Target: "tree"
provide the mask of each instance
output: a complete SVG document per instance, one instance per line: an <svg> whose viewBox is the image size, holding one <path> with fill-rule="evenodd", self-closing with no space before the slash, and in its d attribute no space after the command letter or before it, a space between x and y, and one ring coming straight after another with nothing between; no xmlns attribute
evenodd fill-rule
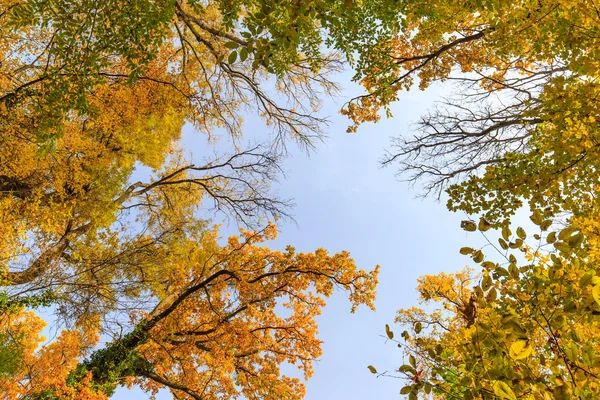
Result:
<svg viewBox="0 0 600 400"><path fill-rule="evenodd" d="M422 90L437 82L449 80L459 83L459 92L420 120L416 136L402 135L384 160L384 164L399 163L399 176L410 180L425 179L427 190L439 194L447 187L450 198L448 205L451 210L463 210L470 214L483 213L491 223L501 222L527 201L532 208L552 207L555 212L566 211L578 214L593 214L596 202L591 188L597 180L597 109L598 34L599 24L596 4L592 1L528 1L515 4L492 0L463 2L439 1L425 5L417 1L403 1L398 10L404 27L397 37L380 45L388 54L380 59L379 69L368 73L362 81L368 92L348 103L344 111L355 124L379 119L377 111L383 108L389 111L389 105L415 84Z"/></svg>
<svg viewBox="0 0 600 400"><path fill-rule="evenodd" d="M358 271L347 253L330 256L323 250L297 255L291 247L279 253L257 245L276 234L266 221L289 216L289 201L275 197L268 188L280 174L279 162L290 138L310 149L326 121L316 114L322 96L335 93L336 85L327 75L340 69L344 57L362 56L369 42L394 30L396 21L390 2L298 2L285 5L268 1L74 1L0 0L0 289L0 360L11 359L0 370L0 386L9 398L106 398L120 384L138 385L150 392L167 386L177 398L300 398L304 391L302 381L282 375L280 364L298 365L307 379L320 349L314 318L335 286L347 290L353 307L363 304L372 307L377 272ZM200 163L190 163L178 147L181 128L188 121L211 138L223 129L234 142L234 151ZM206 202L250 231L221 245L204 211ZM244 146L242 117L249 109L262 117L275 130L270 142ZM43 346L40 334L44 322L34 310L48 306L63 329L55 341ZM103 350L97 348L100 336L109 341ZM147 167L147 177L137 178L141 166Z"/></svg>
<svg viewBox="0 0 600 400"><path fill-rule="evenodd" d="M89 100L98 85L121 86L143 82L169 88L173 99L178 100L184 117L206 132L213 132L214 126L223 127L238 138L241 130L239 108L243 105L263 116L275 129L280 140L289 135L309 147L325 122L314 113L322 97L336 91L336 84L326 78L330 72L339 70L342 64L338 51L351 60L358 56L363 61L376 37L389 36L398 26L393 3L386 0L360 3L333 0L290 3L284 7L275 2L250 0L232 2L228 0L208 1L138 0L126 4L114 0L101 2L54 0L50 1L28 0L24 2L5 0L0 5L0 16L3 28L0 34L0 50L4 56L1 68L0 99L5 117L13 115L17 107L35 124L36 138L43 141L61 136L65 123L73 115L93 116L98 109ZM322 51L325 46L337 50L333 52Z"/></svg>
<svg viewBox="0 0 600 400"><path fill-rule="evenodd" d="M36 352L42 320L20 309L4 317L5 332L20 332L23 360L9 378L0 380L3 392L15 397L69 398L85 389L92 398L106 398L118 384L139 385L151 393L162 387L170 388L175 397L206 398L274 398L297 399L303 396L304 388L300 380L282 375L279 364L286 363L297 366L307 379L312 373L312 361L320 355L320 342L316 337L316 317L336 286L347 290L353 307L363 304L373 307L377 270L367 273L357 269L346 252L330 256L322 249L310 254L296 253L291 246L283 252L273 251L258 244L275 236L275 227L270 225L260 232L243 232L243 238L230 237L226 246L219 246L217 229L207 230L192 226L163 238L163 242L148 244L134 266L143 277L136 282L142 288L124 287L123 283L103 281L94 283L94 291L106 303L116 290L129 289L129 294L113 301L113 310L96 310L86 319L79 319L75 329L62 332L56 341ZM119 273L117 280L123 281L127 268L113 269L113 265L126 255L112 253L110 262L82 254L79 261L89 269L82 272L104 275L108 272ZM96 333L101 325L114 327L128 317L133 328L129 333L119 335L103 349L92 351L99 338ZM81 284L81 280L71 288L70 299ZM87 360L79 363L79 357L92 352ZM286 316L280 316L277 307L287 309Z"/></svg>
<svg viewBox="0 0 600 400"><path fill-rule="evenodd" d="M501 258L482 253L487 249L461 248L481 269L423 278L419 283L420 300L440 306L434 311L418 308L400 311L397 321L407 327L400 342L408 359L397 372L409 380L401 392L413 399L418 396L451 399L590 399L598 397L598 279L597 259L598 249L598 123L598 7L593 1L534 1L503 3L495 0L466 2L440 1L426 4L414 1L402 2L398 10L404 28L395 39L379 44L388 54L380 59L380 68L365 75L362 82L368 92L348 103L344 110L354 123L350 130L364 122L377 120L381 109L389 112L389 105L417 83L422 90L437 82L455 81L460 91L419 121L417 135L398 138L383 164L400 164L399 176L415 181L424 178L426 192L440 195L446 189L449 210L461 210L481 222L465 221L462 226L468 231L502 229L498 244L486 247ZM526 203L539 230L532 238L520 228L512 235L509 218ZM393 331L388 327L386 336L393 341Z"/></svg>
<svg viewBox="0 0 600 400"><path fill-rule="evenodd" d="M470 256L481 268L479 273L469 269L456 273L420 278L418 290L422 301L435 304L437 308L428 311L418 308L400 310L396 321L406 328L399 343L410 360L398 370L408 381L401 393L414 398L418 392L423 398L466 399L593 399L599 396L600 362L597 357L600 307L600 279L597 275L597 246L572 225L554 231L542 214L534 213L531 218L540 231L529 237L521 227L514 232L505 224L497 246L490 246L491 256L469 247L462 248L461 253Z"/></svg>

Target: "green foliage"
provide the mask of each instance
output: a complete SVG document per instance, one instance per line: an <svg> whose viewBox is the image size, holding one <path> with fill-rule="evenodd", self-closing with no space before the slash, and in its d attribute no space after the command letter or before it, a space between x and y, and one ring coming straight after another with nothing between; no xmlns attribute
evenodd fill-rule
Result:
<svg viewBox="0 0 600 400"><path fill-rule="evenodd" d="M7 332L0 332L0 379L10 379L11 375L18 370L23 354L22 347L20 341L20 337Z"/></svg>

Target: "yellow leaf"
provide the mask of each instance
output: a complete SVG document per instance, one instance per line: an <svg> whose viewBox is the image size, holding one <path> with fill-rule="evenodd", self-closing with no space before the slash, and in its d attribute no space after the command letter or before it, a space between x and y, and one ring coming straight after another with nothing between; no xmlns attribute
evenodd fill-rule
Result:
<svg viewBox="0 0 600 400"><path fill-rule="evenodd" d="M505 400L517 400L516 396L510 387L505 383L501 381L492 381L492 387L495 395L499 397L500 399Z"/></svg>
<svg viewBox="0 0 600 400"><path fill-rule="evenodd" d="M527 345L527 340L518 340L511 345L509 351L510 357L516 360L523 359L529 356L532 351L532 347Z"/></svg>
<svg viewBox="0 0 600 400"><path fill-rule="evenodd" d="M600 284L596 284L593 288L592 290L592 294L595 301L600 305Z"/></svg>

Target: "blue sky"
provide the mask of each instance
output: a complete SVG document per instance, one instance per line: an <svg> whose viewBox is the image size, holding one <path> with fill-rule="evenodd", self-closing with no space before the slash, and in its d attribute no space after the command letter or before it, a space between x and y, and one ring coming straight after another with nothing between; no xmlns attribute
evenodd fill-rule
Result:
<svg viewBox="0 0 600 400"><path fill-rule="evenodd" d="M394 135L410 134L410 126L446 91L442 88L405 93L399 103L394 106L394 118L363 126L354 134L345 133L348 121L337 113L345 100L360 91L345 74L340 77L345 89L339 99L325 102L322 113L330 117L331 123L326 132L329 137L310 156L290 145L291 154L284 164L288 177L273 187L284 198L293 198L296 205L292 212L296 221L279 223L280 235L271 246L283 249L288 243L300 251L313 251L320 246L332 252L348 250L360 268L369 269L381 264L376 313L362 307L353 315L343 292L337 292L330 300L319 320L320 338L324 341L322 358L315 364L315 374L307 384L307 400L332 399L400 399L399 391L403 384L399 379L377 378L368 371L367 366L373 364L380 372L396 369L403 364L401 351L382 337L386 323L392 324L397 309L417 305L416 280L421 275L461 269L469 260L457 252L461 246L477 244L477 239L460 229L460 222L466 216L447 212L443 201L416 198L421 193L418 185L413 188L397 179L394 167L381 168L379 162ZM186 128L185 139L189 151L205 148L205 141ZM119 390L114 399L146 399L147 395L139 391ZM247 124L248 132L264 129L259 122L250 118ZM230 226L222 231L234 232L235 226ZM159 398L170 398L165 392Z"/></svg>

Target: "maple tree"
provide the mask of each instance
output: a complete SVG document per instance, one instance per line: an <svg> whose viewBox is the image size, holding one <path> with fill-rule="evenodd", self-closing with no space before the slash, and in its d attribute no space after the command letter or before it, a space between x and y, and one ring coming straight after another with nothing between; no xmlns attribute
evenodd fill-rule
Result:
<svg viewBox="0 0 600 400"><path fill-rule="evenodd" d="M313 360L321 354L315 319L336 286L347 291L353 308L363 304L372 308L377 271L358 270L346 252L330 256L322 249L304 255L289 247L280 253L259 244L275 237L275 227L265 221L288 216L290 203L275 196L269 189L280 173L279 161L290 139L311 148L325 121L316 114L323 96L336 92L336 84L327 77L342 66L343 53L352 58L378 32L391 31L395 23L387 1L348 5L344 2L298 2L287 5L258 1L36 1L0 0L0 327L0 391L8 398L54 399L59 398L103 399L110 396L118 385L136 385L151 393L167 387L176 398L248 398L299 399L305 393L302 379L287 377L280 365L298 366L305 378L311 377ZM197 164L187 159L179 141L183 124L190 123L210 140L224 131L233 142L234 151ZM203 211L205 203L211 203L215 209L249 229L222 244ZM251 110L273 128L274 134L262 145L243 145L243 114ZM44 308L52 312L61 331L49 344L41 335L45 320L37 312ZM388 24L374 24L387 13ZM323 51L326 45L339 51Z"/></svg>

